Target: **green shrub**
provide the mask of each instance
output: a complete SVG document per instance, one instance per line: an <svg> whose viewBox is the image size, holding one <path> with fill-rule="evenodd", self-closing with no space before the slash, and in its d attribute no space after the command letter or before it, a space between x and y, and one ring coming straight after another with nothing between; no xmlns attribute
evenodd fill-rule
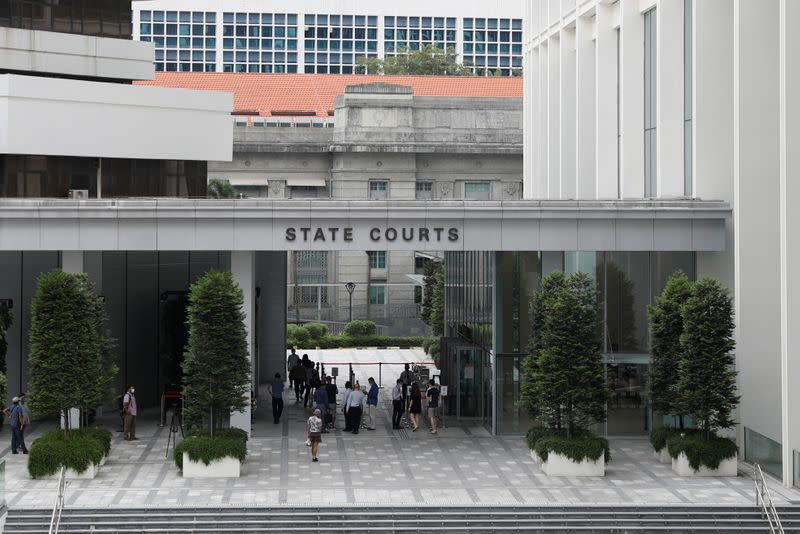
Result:
<svg viewBox="0 0 800 534"><path fill-rule="evenodd" d="M738 448L732 440L714 435L709 439L704 439L699 432L683 433L677 433L668 439L667 445L670 456L674 459L678 458L681 452L685 453L692 469L698 470L701 465L713 469L717 469L722 461L733 457L738 453Z"/></svg>
<svg viewBox="0 0 800 534"><path fill-rule="evenodd" d="M317 340L323 338L328 334L328 329L327 325L321 323L312 322L304 324L303 327L308 333L311 339Z"/></svg>
<svg viewBox="0 0 800 534"><path fill-rule="evenodd" d="M431 338L424 336L384 336L352 337L345 335L340 336L334 335L328 335L320 339L305 342L305 346L310 347L312 342L314 347L318 346L322 349L357 347L397 347L402 348L419 347L423 347L425 343L436 338ZM303 347L304 343L299 342L295 339L287 338L287 348L289 349L295 346Z"/></svg>
<svg viewBox="0 0 800 534"><path fill-rule="evenodd" d="M103 446L104 455L108 455L111 447L112 433L105 428L96 426L84 427L74 431L79 434L84 434L97 441Z"/></svg>
<svg viewBox="0 0 800 534"><path fill-rule="evenodd" d="M233 457L243 463L247 455L247 433L240 429L231 428L218 430L213 438L206 434L193 434L188 436L174 448L174 463L182 471L183 463L183 452L187 453L190 460L197 462L201 461L208 466L212 461L227 457Z"/></svg>
<svg viewBox="0 0 800 534"><path fill-rule="evenodd" d="M575 430L573 438L567 438L565 429L555 430L542 427L533 427L528 430L526 437L529 448L535 451L542 460L546 462L549 452L554 452L560 454L577 462L581 462L585 459L596 460L604 456L606 464L611 461L610 449L606 439L585 430Z"/></svg>
<svg viewBox="0 0 800 534"><path fill-rule="evenodd" d="M346 336L355 337L360 337L375 336L377 333L377 327L374 322L365 320L355 320L350 322L345 326L344 333Z"/></svg>
<svg viewBox="0 0 800 534"><path fill-rule="evenodd" d="M309 332L305 328L300 326L294 325L295 327L291 333L291 335L287 335L287 338L291 338L295 341L297 345L303 345L304 343L308 343L311 338Z"/></svg>
<svg viewBox="0 0 800 534"><path fill-rule="evenodd" d="M99 464L110 448L110 431L107 446L105 434L100 433L100 429L88 428L65 433L60 430L52 430L33 442L29 452L28 461L28 472L34 478L45 477L58 473L62 465L79 473L85 472L91 464Z"/></svg>
<svg viewBox="0 0 800 534"><path fill-rule="evenodd" d="M650 435L650 442L656 452L660 451L667 446L668 440L672 437L681 433L690 434L695 434L699 431L695 429L680 429L672 427L662 427L652 431Z"/></svg>

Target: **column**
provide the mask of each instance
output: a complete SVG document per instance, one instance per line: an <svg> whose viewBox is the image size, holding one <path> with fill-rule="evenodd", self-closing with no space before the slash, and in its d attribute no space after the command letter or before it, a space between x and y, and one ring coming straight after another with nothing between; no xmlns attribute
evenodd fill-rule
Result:
<svg viewBox="0 0 800 534"><path fill-rule="evenodd" d="M602 199L614 199L618 198L617 145L617 123L618 119L617 106L617 31L614 26L616 7L598 2L596 16L596 128L596 197Z"/></svg>
<svg viewBox="0 0 800 534"><path fill-rule="evenodd" d="M64 272L69 273L84 273L84 251L61 251L61 267ZM76 429L80 427L80 410L77 408L71 408L69 411L69 429ZM61 419L61 427L64 428L64 415L62 412Z"/></svg>
<svg viewBox="0 0 800 534"><path fill-rule="evenodd" d="M657 195L662 198L679 197L684 196L684 141L683 125L684 121L684 67L683 0L659 2L657 10L657 70L657 153L656 158L658 185Z"/></svg>
<svg viewBox="0 0 800 534"><path fill-rule="evenodd" d="M547 199L561 199L560 192L560 116L561 105L560 68L560 40L557 36L549 38L548 47L548 93L547 112L548 133L547 164L548 174Z"/></svg>
<svg viewBox="0 0 800 534"><path fill-rule="evenodd" d="M596 168L595 119L595 45L593 41L592 30L593 20L585 17L578 17L576 21L576 54L577 72L576 76L577 84L576 108L577 118L577 140L576 144L577 162L577 199L596 199L595 166Z"/></svg>
<svg viewBox="0 0 800 534"><path fill-rule="evenodd" d="M562 199L575 199L577 194L576 169L576 128L577 124L576 107L576 71L575 28L566 28L561 31L560 48L561 103L560 110L560 186Z"/></svg>
<svg viewBox="0 0 800 534"><path fill-rule="evenodd" d="M620 0L620 70L620 100L621 104L620 117L621 136L620 145L621 160L620 185L622 198L642 198L644 194L644 137L643 133L644 115L644 53L643 49L644 27L642 15L639 10L639 0Z"/></svg>
<svg viewBox="0 0 800 534"><path fill-rule="evenodd" d="M234 280L242 289L244 296L243 312L245 316L244 320L247 333L247 341L248 353L251 363L251 377L249 387L253 387L253 363L254 340L255 266L255 254L251 251L231 251L231 270ZM232 412L230 419L230 426L244 430L249 434L251 430L251 411L249 397L245 410L241 412Z"/></svg>
<svg viewBox="0 0 800 534"><path fill-rule="evenodd" d="M536 198L543 199L548 199L548 183L547 166L548 146L549 146L547 117L548 103L548 42L544 41L538 46L538 83L537 89L538 97L536 101L537 110L534 120L534 126L537 130L534 149L536 153L536 167L534 171L534 181L536 189Z"/></svg>

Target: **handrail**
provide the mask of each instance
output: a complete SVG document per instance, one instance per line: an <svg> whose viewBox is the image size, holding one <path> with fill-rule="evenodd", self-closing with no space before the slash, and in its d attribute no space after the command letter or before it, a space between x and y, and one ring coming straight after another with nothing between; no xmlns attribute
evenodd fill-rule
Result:
<svg viewBox="0 0 800 534"><path fill-rule="evenodd" d="M753 470L753 477L756 489L756 505L761 507L762 511L762 517L765 517L769 525L771 534L784 534L784 530L777 512L774 506L771 495L765 477L759 463L755 463Z"/></svg>
<svg viewBox="0 0 800 534"><path fill-rule="evenodd" d="M61 467L58 486L58 492L51 517L51 521L49 529L49 534L57 534L59 528L64 502L64 498L66 483L66 468L62 465Z"/></svg>

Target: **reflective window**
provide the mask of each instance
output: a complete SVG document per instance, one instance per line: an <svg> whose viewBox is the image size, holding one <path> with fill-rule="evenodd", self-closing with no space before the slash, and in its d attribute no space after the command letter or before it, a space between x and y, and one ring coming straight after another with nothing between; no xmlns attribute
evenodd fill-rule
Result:
<svg viewBox="0 0 800 534"><path fill-rule="evenodd" d="M416 181L415 187L416 199L429 200L433 198L432 189L433 185L433 181Z"/></svg>
<svg viewBox="0 0 800 534"><path fill-rule="evenodd" d="M521 74L522 52L521 45L512 47L513 43L522 43L522 19L466 18L463 21L463 45L465 54L470 54L469 58L464 57L464 64L473 66L476 74L483 75L488 73L507 76Z"/></svg>
<svg viewBox="0 0 800 534"><path fill-rule="evenodd" d="M387 195L388 183L385 181L369 181L369 199L386 199Z"/></svg>
<svg viewBox="0 0 800 534"><path fill-rule="evenodd" d="M370 268L375 269L386 269L386 251L369 251L368 254Z"/></svg>
<svg viewBox="0 0 800 534"><path fill-rule="evenodd" d="M491 195L491 185L487 182L468 182L464 184L464 198L472 200L489 200Z"/></svg>
<svg viewBox="0 0 800 534"><path fill-rule="evenodd" d="M130 39L132 34L131 22L132 13L130 0L72 0L68 1L48 0L1 0L0 5L0 27L8 27L106 37Z"/></svg>
<svg viewBox="0 0 800 534"><path fill-rule="evenodd" d="M382 305L386 303L386 286L379 286L371 285L369 288L369 303L376 305Z"/></svg>
<svg viewBox="0 0 800 534"><path fill-rule="evenodd" d="M216 47L216 14L212 12L166 12L149 10L140 12L139 40L152 39L156 46L156 56L155 63L157 71L170 70L201 72L214 72L216 68L215 55ZM178 24L151 24L143 21L165 20L180 23ZM180 56L181 64L168 66L167 60L176 58Z"/></svg>

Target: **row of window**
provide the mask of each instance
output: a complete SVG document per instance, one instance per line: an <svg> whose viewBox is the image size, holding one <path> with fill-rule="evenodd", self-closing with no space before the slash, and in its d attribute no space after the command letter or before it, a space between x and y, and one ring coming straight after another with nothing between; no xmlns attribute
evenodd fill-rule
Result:
<svg viewBox="0 0 800 534"><path fill-rule="evenodd" d="M491 200L491 184L488 182L466 182L464 185L464 198L471 200ZM380 200L388 198L388 181L373 180L369 182L369 198L375 200ZM415 185L415 190L416 198L422 200L428 200L433 198L433 181L417 181Z"/></svg>
<svg viewBox="0 0 800 534"><path fill-rule="evenodd" d="M105 0L101 2L94 0L72 0L68 1L46 0L0 0L0 27L7 27L116 38L132 38L132 13L130 0Z"/></svg>

